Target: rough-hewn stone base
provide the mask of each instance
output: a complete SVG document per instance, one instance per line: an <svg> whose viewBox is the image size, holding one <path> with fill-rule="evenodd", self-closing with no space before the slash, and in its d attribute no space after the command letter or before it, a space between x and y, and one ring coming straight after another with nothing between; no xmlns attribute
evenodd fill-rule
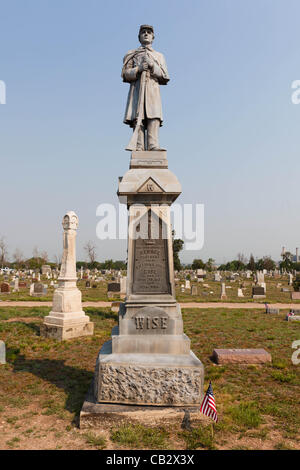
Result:
<svg viewBox="0 0 300 470"><path fill-rule="evenodd" d="M163 406L174 406L197 405L201 404L204 376L204 369L200 360L191 352L185 355L157 354L111 354L111 340L103 345L97 360L95 372L95 398L97 402Z"/></svg>
<svg viewBox="0 0 300 470"><path fill-rule="evenodd" d="M213 357L214 361L218 364L259 364L269 362L271 362L271 356L268 352L263 349L215 349L213 352Z"/></svg>
<svg viewBox="0 0 300 470"><path fill-rule="evenodd" d="M129 422L127 421L152 422L155 418L155 422L167 419L176 420L177 423L184 418L185 411L189 411L191 413L191 417L199 417L199 406L171 407L165 407L134 405L129 405L102 403L96 403L94 395L94 380L90 387L82 407L80 414L80 429L87 429L98 426L102 427L107 423L110 427L112 423L117 422L119 425L121 421Z"/></svg>
<svg viewBox="0 0 300 470"><path fill-rule="evenodd" d="M40 328L40 335L49 338L55 339L59 341L70 339L83 336L93 335L94 327L94 322L88 322L86 323L75 324L69 325L58 325L43 323Z"/></svg>

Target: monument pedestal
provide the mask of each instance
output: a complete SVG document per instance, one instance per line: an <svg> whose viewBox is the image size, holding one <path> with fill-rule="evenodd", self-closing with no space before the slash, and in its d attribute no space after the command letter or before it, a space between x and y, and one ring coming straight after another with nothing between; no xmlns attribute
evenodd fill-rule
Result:
<svg viewBox="0 0 300 470"><path fill-rule="evenodd" d="M82 336L93 335L94 325L82 309L81 297L81 293L76 286L76 281L59 280L60 286L54 291L52 311L45 318L40 330L41 337L42 336L55 339L60 341Z"/></svg>
<svg viewBox="0 0 300 470"><path fill-rule="evenodd" d="M119 306L119 326L113 329L111 341L105 343L99 353L96 365L94 380L94 398L96 403L106 403L170 407L186 407L200 405L203 391L204 371L203 365L190 349L190 340L183 332L183 325L180 305L176 302L175 293L173 258L173 244L170 217L170 206L181 193L181 186L175 175L169 170L165 151L132 152L130 168L123 178L119 178L118 194L121 202L126 202L129 212L127 281L125 302Z"/></svg>

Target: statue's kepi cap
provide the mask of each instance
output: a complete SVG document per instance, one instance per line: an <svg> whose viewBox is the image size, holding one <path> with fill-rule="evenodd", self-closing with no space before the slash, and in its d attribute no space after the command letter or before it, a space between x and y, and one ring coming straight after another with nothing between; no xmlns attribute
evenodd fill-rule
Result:
<svg viewBox="0 0 300 470"><path fill-rule="evenodd" d="M140 28L139 32L140 34L142 30L148 28L146 29L150 29L154 35L154 30L153 26L144 24L145 25L141 25Z"/></svg>

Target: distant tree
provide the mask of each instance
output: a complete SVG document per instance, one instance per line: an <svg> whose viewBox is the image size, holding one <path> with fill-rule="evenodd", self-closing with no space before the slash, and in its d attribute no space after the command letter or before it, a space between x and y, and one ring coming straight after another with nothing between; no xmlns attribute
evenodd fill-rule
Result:
<svg viewBox="0 0 300 470"><path fill-rule="evenodd" d="M245 265L246 265L248 261L245 255L241 253L238 253L237 256L237 260L244 264Z"/></svg>
<svg viewBox="0 0 300 470"><path fill-rule="evenodd" d="M5 241L5 238L2 236L0 239L0 262L2 269L7 262L8 260L8 250L7 245Z"/></svg>
<svg viewBox="0 0 300 470"><path fill-rule="evenodd" d="M296 271L300 271L300 262L296 262L298 263L294 263L294 268Z"/></svg>
<svg viewBox="0 0 300 470"><path fill-rule="evenodd" d="M282 255L283 260L279 263L279 266L282 271L283 270L289 271L293 270L294 266L294 264L292 261L292 254L289 252L287 252Z"/></svg>
<svg viewBox="0 0 300 470"><path fill-rule="evenodd" d="M264 256L263 259L263 269L265 269L269 271L274 270L275 270L276 266L276 263L272 260L270 256Z"/></svg>
<svg viewBox="0 0 300 470"><path fill-rule="evenodd" d="M255 264L255 260L253 254L251 253L249 261L247 265L247 269L252 270L250 271L255 271L256 266Z"/></svg>
<svg viewBox="0 0 300 470"><path fill-rule="evenodd" d="M45 265L47 263L49 259L48 254L46 251L42 251L44 252L41 252L40 256L44 261Z"/></svg>
<svg viewBox="0 0 300 470"><path fill-rule="evenodd" d="M173 229L172 233L173 243L173 252L174 270L180 271L182 268L179 256L179 252L183 249L184 241L180 239L175 239L175 232Z"/></svg>
<svg viewBox="0 0 300 470"><path fill-rule="evenodd" d="M206 265L203 261L202 259L194 259L192 265L192 269L194 270L201 269L205 269Z"/></svg>
<svg viewBox="0 0 300 470"><path fill-rule="evenodd" d="M24 263L24 256L22 252L22 251L17 248L16 249L13 255L13 260L17 268L20 268Z"/></svg>
<svg viewBox="0 0 300 470"><path fill-rule="evenodd" d="M215 260L211 258L209 258L205 266L208 271L211 272L213 269L213 265L214 267Z"/></svg>
<svg viewBox="0 0 300 470"><path fill-rule="evenodd" d="M94 264L96 260L96 248L92 241L88 241L84 247L85 252L86 251L89 262L89 263Z"/></svg>

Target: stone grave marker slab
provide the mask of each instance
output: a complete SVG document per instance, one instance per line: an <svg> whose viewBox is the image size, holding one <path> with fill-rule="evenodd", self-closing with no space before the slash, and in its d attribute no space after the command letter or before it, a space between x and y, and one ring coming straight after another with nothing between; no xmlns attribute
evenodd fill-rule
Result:
<svg viewBox="0 0 300 470"><path fill-rule="evenodd" d="M213 357L214 361L218 364L259 364L264 363L271 362L272 358L270 353L263 349L215 349L213 352Z"/></svg>
<svg viewBox="0 0 300 470"><path fill-rule="evenodd" d="M6 364L6 349L4 341L0 340L0 364Z"/></svg>

